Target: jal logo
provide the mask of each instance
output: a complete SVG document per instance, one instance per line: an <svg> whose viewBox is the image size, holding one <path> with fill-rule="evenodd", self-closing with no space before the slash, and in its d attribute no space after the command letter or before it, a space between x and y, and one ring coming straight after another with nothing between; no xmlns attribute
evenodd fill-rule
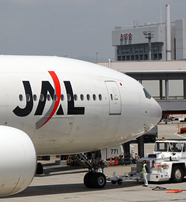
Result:
<svg viewBox="0 0 186 202"><path fill-rule="evenodd" d="M49 81L42 81L41 86L41 94L45 98L41 101L40 99L39 101L34 115L42 115L45 107L47 94L49 93L52 98L52 103L50 107L46 113L40 120L36 122L36 128L38 129L45 125L53 116L56 112L56 115L64 115L63 109L61 103L60 105L61 92L61 88L59 80L55 72L53 71L49 71L50 76L52 77L53 81L55 87L53 89L53 87ZM30 95L30 100L26 100L26 105L23 109L18 106L13 110L14 114L20 117L25 117L29 115L32 111L33 107L33 95L30 83L29 81L22 81L25 92L25 95ZM69 100L68 101L68 106L67 115L83 115L85 111L85 107L75 107L73 99L71 99ZM70 81L63 81L65 86L67 96L68 95L70 95L70 97L73 98L73 92L72 86ZM54 99L54 95L56 95L56 99Z"/></svg>

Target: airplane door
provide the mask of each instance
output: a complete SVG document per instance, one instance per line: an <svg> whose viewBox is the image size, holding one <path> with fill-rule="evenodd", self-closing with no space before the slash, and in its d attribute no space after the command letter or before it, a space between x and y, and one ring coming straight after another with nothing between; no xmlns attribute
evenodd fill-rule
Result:
<svg viewBox="0 0 186 202"><path fill-rule="evenodd" d="M109 114L112 115L120 115L121 113L121 99L119 90L116 82L114 81L105 81L106 86L108 91L109 103Z"/></svg>

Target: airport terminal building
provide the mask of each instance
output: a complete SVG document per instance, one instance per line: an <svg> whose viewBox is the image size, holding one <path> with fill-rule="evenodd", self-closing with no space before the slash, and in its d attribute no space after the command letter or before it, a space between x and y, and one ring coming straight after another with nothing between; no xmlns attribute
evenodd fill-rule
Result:
<svg viewBox="0 0 186 202"><path fill-rule="evenodd" d="M115 61L142 61L149 60L149 48L148 39L145 34L146 33L150 32L152 37L151 40L151 60L166 60L167 45L166 38L167 28L166 24L156 24L150 23L152 24L147 24L140 26L127 27L125 26L116 26L112 33L112 44L115 48ZM184 18L171 23L171 60L186 60L186 18Z"/></svg>

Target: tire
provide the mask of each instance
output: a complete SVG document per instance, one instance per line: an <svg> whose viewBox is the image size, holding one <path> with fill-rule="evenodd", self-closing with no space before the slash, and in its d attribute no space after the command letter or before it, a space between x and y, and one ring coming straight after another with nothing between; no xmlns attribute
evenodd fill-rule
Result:
<svg viewBox="0 0 186 202"><path fill-rule="evenodd" d="M120 179L118 179L117 182L118 185L121 185L122 184L122 180Z"/></svg>
<svg viewBox="0 0 186 202"><path fill-rule="evenodd" d="M94 188L101 188L105 187L106 183L106 178L104 174L102 173L93 173L95 174L91 177L90 182Z"/></svg>
<svg viewBox="0 0 186 202"><path fill-rule="evenodd" d="M84 177L84 185L88 188L92 188L93 187L91 183L91 177L95 174L91 172L88 172Z"/></svg>
<svg viewBox="0 0 186 202"><path fill-rule="evenodd" d="M41 163L37 163L36 175L37 174L43 174L43 167Z"/></svg>
<svg viewBox="0 0 186 202"><path fill-rule="evenodd" d="M112 180L114 181L111 181L112 184L116 184L116 181Z"/></svg>
<svg viewBox="0 0 186 202"><path fill-rule="evenodd" d="M183 169L179 166L174 166L172 170L171 181L175 183L178 183L183 181L184 176Z"/></svg>

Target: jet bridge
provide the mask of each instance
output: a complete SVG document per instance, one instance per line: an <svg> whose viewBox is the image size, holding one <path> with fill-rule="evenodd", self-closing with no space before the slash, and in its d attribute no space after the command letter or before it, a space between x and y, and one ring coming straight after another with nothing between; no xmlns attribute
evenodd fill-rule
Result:
<svg viewBox="0 0 186 202"><path fill-rule="evenodd" d="M160 105L162 109L163 114L186 114L186 71L180 71L155 71L135 72L126 72L126 74L142 82L142 80L159 80L159 96L154 97ZM170 80L182 80L183 86L180 87L183 89L183 94L179 96L171 96L170 93L171 89L169 84ZM164 81L164 86L163 84Z"/></svg>

